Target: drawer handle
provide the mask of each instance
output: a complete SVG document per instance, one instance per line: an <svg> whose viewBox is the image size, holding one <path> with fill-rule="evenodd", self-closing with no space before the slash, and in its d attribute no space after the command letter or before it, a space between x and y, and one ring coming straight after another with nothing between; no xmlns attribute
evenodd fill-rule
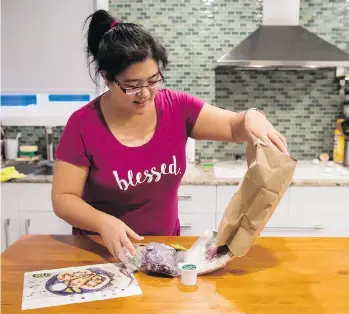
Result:
<svg viewBox="0 0 349 314"><path fill-rule="evenodd" d="M31 219L26 219L25 222L25 234L29 234L30 220Z"/></svg>
<svg viewBox="0 0 349 314"><path fill-rule="evenodd" d="M179 200L190 201L192 200L192 195L191 195L181 194L183 195L178 195L178 198Z"/></svg>
<svg viewBox="0 0 349 314"><path fill-rule="evenodd" d="M187 223L180 224L180 227L183 228L191 228L192 226L192 224L188 223Z"/></svg>
<svg viewBox="0 0 349 314"><path fill-rule="evenodd" d="M8 228L10 224L10 219L8 218L4 220L5 237L5 243L7 249L9 246L9 239Z"/></svg>
<svg viewBox="0 0 349 314"><path fill-rule="evenodd" d="M265 229L283 229L300 230L320 230L324 229L324 225L320 225L304 226L290 226L284 225L286 226L266 226Z"/></svg>

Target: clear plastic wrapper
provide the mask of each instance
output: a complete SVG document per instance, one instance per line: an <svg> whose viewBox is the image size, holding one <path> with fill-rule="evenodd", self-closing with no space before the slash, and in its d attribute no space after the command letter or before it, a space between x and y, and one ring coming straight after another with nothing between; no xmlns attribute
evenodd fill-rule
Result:
<svg viewBox="0 0 349 314"><path fill-rule="evenodd" d="M132 256L128 250L124 247L119 257L125 266L131 271L140 271L148 273L156 273L174 277L180 276L180 271L178 264L183 262L192 263L198 266L198 275L208 273L223 267L232 259L232 255L229 251L227 247L222 247L216 248L215 243L216 233L212 231L207 231L186 251L176 250L176 249L163 243L152 242L145 245L141 245L136 246L136 255Z"/></svg>
<svg viewBox="0 0 349 314"><path fill-rule="evenodd" d="M189 250L185 252L184 262L189 263L194 263L198 268L198 273L199 275L211 272L219 269L224 267L233 257L229 250L226 246L216 247L216 237L217 233L213 231L208 230L195 242Z"/></svg>
<svg viewBox="0 0 349 314"><path fill-rule="evenodd" d="M140 269L141 263L142 252L145 245L134 245L135 249L136 249L136 253L134 256L130 253L126 247L123 247L121 253L120 251L119 257L120 261L124 264L126 268L132 272L137 271Z"/></svg>

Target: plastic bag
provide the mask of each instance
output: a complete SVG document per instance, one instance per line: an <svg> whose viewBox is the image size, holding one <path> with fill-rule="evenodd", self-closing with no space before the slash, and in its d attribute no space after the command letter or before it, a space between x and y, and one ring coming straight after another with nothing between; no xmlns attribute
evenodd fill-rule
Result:
<svg viewBox="0 0 349 314"><path fill-rule="evenodd" d="M185 252L184 262L188 263L192 263L196 265L198 269L198 275L211 272L219 269L224 267L233 257L227 246L216 247L216 237L217 233L213 231L208 230L195 242L189 250Z"/></svg>
<svg viewBox="0 0 349 314"><path fill-rule="evenodd" d="M184 262L194 263L198 268L198 275L208 273L223 267L231 260L232 255L226 246L222 247L215 247L216 232L211 231L207 231L186 251L181 251L174 248L163 243L151 242L146 245L136 246L136 255L134 256L124 247L119 257L125 266L131 271L151 272L175 277L180 275L180 270L178 264Z"/></svg>
<svg viewBox="0 0 349 314"><path fill-rule="evenodd" d="M126 247L123 247L119 255L119 257L120 261L124 264L126 268L133 272L137 271L140 269L141 263L142 252L145 245L134 245L136 252L135 256L134 256L130 253Z"/></svg>

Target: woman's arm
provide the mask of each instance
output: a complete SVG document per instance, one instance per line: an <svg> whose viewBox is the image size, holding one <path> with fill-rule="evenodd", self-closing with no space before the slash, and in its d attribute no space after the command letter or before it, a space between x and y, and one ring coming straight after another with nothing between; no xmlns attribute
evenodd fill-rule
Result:
<svg viewBox="0 0 349 314"><path fill-rule="evenodd" d="M52 192L52 202L54 211L56 215L75 227L96 232L100 232L101 222L106 215L106 214L93 208L82 199L83 190L88 174L88 167L84 167L76 166L60 160L56 161L55 171L53 179Z"/></svg>
<svg viewBox="0 0 349 314"><path fill-rule="evenodd" d="M203 140L212 140L234 142L248 142L255 143L259 138L268 146L276 148L285 153L288 153L286 139L278 132L261 112L255 111L246 111L238 113L212 106L206 103L203 107L197 119L191 135L194 139Z"/></svg>
<svg viewBox="0 0 349 314"><path fill-rule="evenodd" d="M56 163L52 189L52 202L54 211L56 215L70 224L75 227L91 231L97 232L101 234L106 245L109 250L114 257L118 257L122 245L125 245L131 253L135 252L134 248L128 236L140 241L142 238L120 220L112 216L102 212L94 208L85 202L82 198L84 188L88 172L88 167L80 167L57 159Z"/></svg>

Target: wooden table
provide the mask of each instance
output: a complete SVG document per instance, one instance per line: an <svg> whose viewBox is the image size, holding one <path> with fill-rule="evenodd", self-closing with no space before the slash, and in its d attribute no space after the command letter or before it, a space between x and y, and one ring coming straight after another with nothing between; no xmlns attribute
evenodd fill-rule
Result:
<svg viewBox="0 0 349 314"><path fill-rule="evenodd" d="M98 236L87 237L75 236L24 236L2 254L2 287L1 314L29 313L61 313L87 314L118 313L167 313L191 313L251 313L286 314L290 313L339 314L349 314L349 238L259 238L247 256L235 259L223 269L198 278L198 287L190 288L183 287L177 278L164 278L137 273L136 276L144 295L102 301L98 301L33 310L21 311L23 280L24 273L30 271L114 262ZM179 243L188 248L196 239L189 237L148 237L144 241L158 241L168 243Z"/></svg>

